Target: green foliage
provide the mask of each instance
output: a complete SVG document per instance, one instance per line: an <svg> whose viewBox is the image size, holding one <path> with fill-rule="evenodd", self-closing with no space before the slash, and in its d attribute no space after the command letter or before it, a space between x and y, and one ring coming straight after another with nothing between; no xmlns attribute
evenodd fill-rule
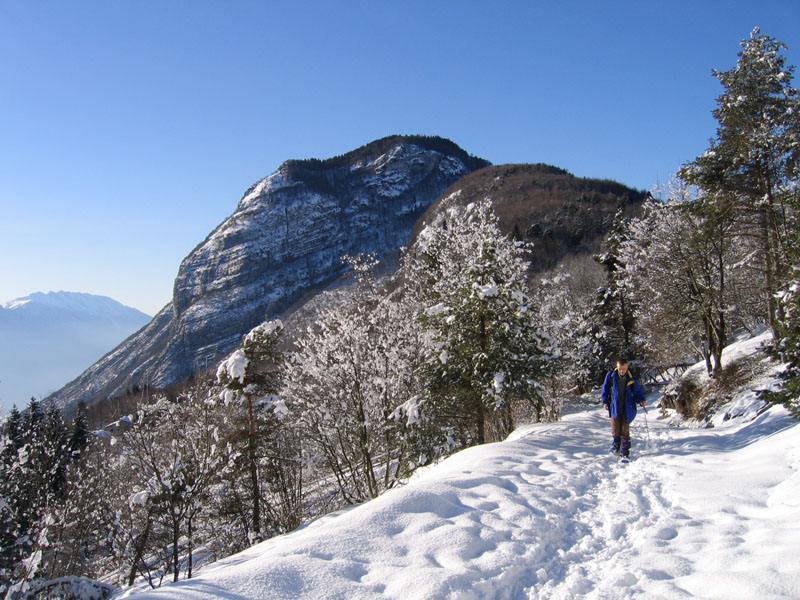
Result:
<svg viewBox="0 0 800 600"><path fill-rule="evenodd" d="M23 590L40 575L44 553L49 544L48 534L53 528L55 511L64 498L67 479L67 469L79 453L72 453L70 446L70 432L60 412L51 401L43 408L40 402L32 398L25 412L20 413L14 408L0 435L0 540L0 587L16 586L17 591Z"/></svg>
<svg viewBox="0 0 800 600"><path fill-rule="evenodd" d="M758 240L766 302L765 313L775 335L778 329L776 294L788 276L787 239L790 233L790 220L785 217L796 192L797 177L800 172L800 95L791 85L794 67L788 66L782 53L787 46L754 28L749 40L742 41L737 66L727 71L713 71L725 89L717 99L717 107L713 113L719 124L716 135L707 151L682 168L679 175L688 182L699 186L709 199L732 204L736 211L729 211L728 218L737 220L750 235Z"/></svg>
<svg viewBox="0 0 800 600"><path fill-rule="evenodd" d="M646 354L638 329L638 306L631 288L626 266L620 255L621 247L629 240L628 223L622 210L617 210L606 243L607 250L604 254L595 256L595 260L603 267L606 275L606 284L596 291L595 300L582 325L589 340L590 347L583 357L582 365L588 372L591 380L599 382L603 375L619 356L623 355L629 357L634 365L640 365L645 360Z"/></svg>
<svg viewBox="0 0 800 600"><path fill-rule="evenodd" d="M794 266L793 271L793 277L784 290L779 293L779 300L782 311L782 316L779 323L779 337L775 346L775 357L785 362L787 366L782 373L783 385L779 391L765 392L764 396L767 400L785 405L794 416L800 419L800 266ZM795 247L795 253L800 259L800 249Z"/></svg>
<svg viewBox="0 0 800 600"><path fill-rule="evenodd" d="M536 408L536 415L543 413L538 381L547 371L550 363L549 342L538 335L530 300L525 293L527 264L524 259L524 246L502 234L488 199L468 206L462 211L453 208L419 235L417 255L410 259L411 272L425 310L421 318L423 326L434 334L425 367L429 383L428 408L462 434L458 444L481 443L490 437L498 439L508 434L513 427L512 406L520 401Z"/></svg>

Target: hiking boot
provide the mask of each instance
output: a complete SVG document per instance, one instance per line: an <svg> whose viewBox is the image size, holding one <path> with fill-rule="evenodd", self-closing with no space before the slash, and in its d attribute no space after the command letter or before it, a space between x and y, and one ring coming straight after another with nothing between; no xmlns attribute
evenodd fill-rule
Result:
<svg viewBox="0 0 800 600"><path fill-rule="evenodd" d="M622 457L628 458L630 454L631 442L630 438L622 438L621 443L620 453Z"/></svg>

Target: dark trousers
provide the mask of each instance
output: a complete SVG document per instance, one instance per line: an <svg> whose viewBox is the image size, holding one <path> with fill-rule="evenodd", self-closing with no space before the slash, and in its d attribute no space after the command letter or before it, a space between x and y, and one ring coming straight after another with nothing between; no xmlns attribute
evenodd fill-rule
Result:
<svg viewBox="0 0 800 600"><path fill-rule="evenodd" d="M630 430L630 424L624 417L616 418L612 416L611 421L612 435L614 439L614 445L623 456L628 456L631 447Z"/></svg>

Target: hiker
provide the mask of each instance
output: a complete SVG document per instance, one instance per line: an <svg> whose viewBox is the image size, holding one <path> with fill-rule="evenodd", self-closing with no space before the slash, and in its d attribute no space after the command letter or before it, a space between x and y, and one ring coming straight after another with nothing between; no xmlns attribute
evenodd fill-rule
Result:
<svg viewBox="0 0 800 600"><path fill-rule="evenodd" d="M612 451L625 458L629 457L631 445L630 432L630 424L636 416L636 403L645 406L645 392L640 384L629 371L627 358L620 358L617 362L616 369L606 375L602 391L602 402L608 411L611 421L613 444Z"/></svg>

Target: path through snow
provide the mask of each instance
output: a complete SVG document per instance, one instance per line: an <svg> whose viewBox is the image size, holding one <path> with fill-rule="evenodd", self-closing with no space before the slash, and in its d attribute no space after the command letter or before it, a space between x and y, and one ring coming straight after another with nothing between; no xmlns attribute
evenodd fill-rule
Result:
<svg viewBox="0 0 800 600"><path fill-rule="evenodd" d="M598 407L568 415L559 423L522 427L506 442L468 449L421 474L405 487L388 492L376 500L318 520L294 533L273 539L203 569L196 578L151 591L130 591L126 594L139 599L358 598L433 599L439 598L546 599L705 598L744 599L800 598L800 427L778 407L757 416L752 412L712 429L675 428L655 419L652 397L648 421L652 445L644 448L645 422L640 414L633 425L635 461L623 466L606 453L610 443L606 414Z"/></svg>

